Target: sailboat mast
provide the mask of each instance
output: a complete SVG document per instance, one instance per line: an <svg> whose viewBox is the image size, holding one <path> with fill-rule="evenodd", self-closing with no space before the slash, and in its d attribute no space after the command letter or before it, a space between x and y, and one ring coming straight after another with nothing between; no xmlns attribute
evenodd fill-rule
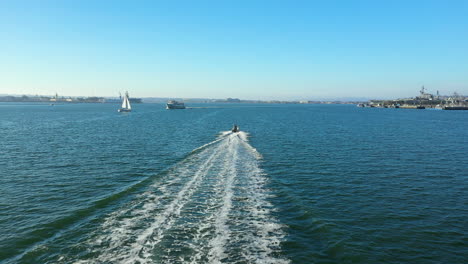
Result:
<svg viewBox="0 0 468 264"><path fill-rule="evenodd" d="M127 91L125 95L125 99L126 107L127 109L131 109L131 104L130 106L128 91Z"/></svg>

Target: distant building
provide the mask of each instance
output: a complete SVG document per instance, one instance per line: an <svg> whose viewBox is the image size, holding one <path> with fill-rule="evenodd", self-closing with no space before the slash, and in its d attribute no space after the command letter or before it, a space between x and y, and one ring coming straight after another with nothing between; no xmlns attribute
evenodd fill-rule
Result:
<svg viewBox="0 0 468 264"><path fill-rule="evenodd" d="M422 89L420 91L420 95L415 98L419 99L428 100L432 100L434 99L434 95L430 94L431 93L426 93L426 90L424 86L422 86Z"/></svg>
<svg viewBox="0 0 468 264"><path fill-rule="evenodd" d="M117 103L115 104L119 103L122 103L122 99L114 98L105 98L104 101L104 103Z"/></svg>
<svg viewBox="0 0 468 264"><path fill-rule="evenodd" d="M113 103L118 104L122 103L122 99L116 98L104 98L103 101L105 103ZM132 103L142 103L142 99L140 98L129 98L129 101Z"/></svg>
<svg viewBox="0 0 468 264"><path fill-rule="evenodd" d="M132 103L142 103L142 99L140 98L129 98L129 101Z"/></svg>

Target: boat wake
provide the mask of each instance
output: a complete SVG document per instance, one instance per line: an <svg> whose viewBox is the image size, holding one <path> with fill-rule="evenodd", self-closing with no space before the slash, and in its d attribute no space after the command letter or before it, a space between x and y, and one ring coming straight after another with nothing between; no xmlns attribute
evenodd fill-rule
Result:
<svg viewBox="0 0 468 264"><path fill-rule="evenodd" d="M216 140L195 150L175 166L162 178L155 179L142 193L105 217L98 229L91 233L86 240L80 243L80 248L88 248L88 252L81 255L78 261L75 256L62 255L59 260L69 263L238 263L289 263L287 259L280 258L280 243L284 236L281 225L271 216L273 210L272 205L268 202L269 192L265 187L266 178L259 166L260 155L248 142L246 132L237 133L223 132Z"/></svg>

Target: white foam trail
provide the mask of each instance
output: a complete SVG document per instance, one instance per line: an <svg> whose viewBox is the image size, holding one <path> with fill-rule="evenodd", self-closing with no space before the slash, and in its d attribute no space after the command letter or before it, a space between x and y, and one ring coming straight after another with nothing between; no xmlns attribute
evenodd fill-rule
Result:
<svg viewBox="0 0 468 264"><path fill-rule="evenodd" d="M161 203L161 199L170 195L172 190L168 187L181 182L182 177L169 177L161 184L155 184L151 186L152 190L143 193L137 197L136 201L132 201L127 207L115 212L110 215L102 225L102 230L111 230L96 238L95 240L94 246L102 246L105 241L107 243L110 250L116 250L121 247L125 242L133 233L134 227L140 224L145 219L151 216L155 209L159 207ZM159 195L153 194L156 192L160 193Z"/></svg>
<svg viewBox="0 0 468 264"><path fill-rule="evenodd" d="M246 209L251 213L249 224L256 232L249 233L243 238L250 242L247 245L251 254L244 254L244 256L249 262L264 263L289 263L289 261L284 259L279 259L271 257L272 253L279 250L280 243L284 236L281 225L271 218L271 210L272 206L267 200L269 195L264 186L266 182L263 173L258 166L253 166L251 169L250 177L247 183L247 189L246 191L249 196L249 202Z"/></svg>
<svg viewBox="0 0 468 264"><path fill-rule="evenodd" d="M173 222L173 218L179 215L182 208L195 190L201 179L206 171L213 166L212 160L218 155L220 154L219 150L222 146L221 144L210 156L199 168L192 179L189 181L177 195L175 199L169 204L161 214L154 218L154 222L137 237L136 242L132 244L130 254L123 257L122 263L134 263L138 261L141 263L146 263L151 260L149 258L149 252L155 245L161 241L164 231L170 228ZM153 241L149 241L150 237ZM139 256L142 254L143 258Z"/></svg>
<svg viewBox="0 0 468 264"><path fill-rule="evenodd" d="M224 191L223 204L221 208L217 214L218 216L215 221L216 233L216 237L211 240L209 244L212 247L208 254L208 258L210 263L221 263L221 260L226 257L225 248L226 243L230 236L230 232L229 227L226 223L232 206L232 199L233 193L232 191L234 179L236 175L236 170L235 165L237 161L237 150L238 144L234 144L236 143L230 145L229 151L231 160L225 166L229 168L225 185Z"/></svg>
<svg viewBox="0 0 468 264"><path fill-rule="evenodd" d="M240 140L234 141L243 150L237 159L237 175L240 179L236 186L237 194L238 198L243 198L243 202L239 202L232 210L236 212L243 210L247 216L239 217L238 222L234 227L239 235L231 239L231 245L239 244L243 241L249 241L243 243L245 247L242 254L245 262L250 263L287 263L290 261L283 259L275 258L270 255L280 250L279 245L284 236L282 230L282 226L278 224L276 220L271 217L271 210L272 206L267 200L269 193L265 188L266 180L263 172L259 166L258 161L261 157L257 150L250 145L246 140L246 134L239 137Z"/></svg>
<svg viewBox="0 0 468 264"><path fill-rule="evenodd" d="M193 152L191 153L196 152L207 147L215 144L224 139L222 138L224 137L221 137L209 143L203 145L191 151Z"/></svg>
<svg viewBox="0 0 468 264"><path fill-rule="evenodd" d="M146 249L145 244L150 246L150 250L158 243L160 242L163 237L164 231L170 228L174 221L166 221L172 215L173 218L179 215L182 208L194 192L196 187L199 183L205 172L209 170L213 165L212 160L220 153L216 150L204 163L200 168L195 175L178 194L176 198L168 205L163 213L156 218L152 225L139 235L136 243L132 246L131 261L136 257L141 263L147 263L149 259L148 258L142 259L137 257L137 256L142 249ZM154 241L148 241L148 239L156 230L156 235L153 236Z"/></svg>
<svg viewBox="0 0 468 264"><path fill-rule="evenodd" d="M248 140L248 136L249 134L243 131L238 132L237 134L241 140L245 141L246 143Z"/></svg>
<svg viewBox="0 0 468 264"><path fill-rule="evenodd" d="M219 209L217 209L218 205L223 197L226 187L225 187L227 180L225 176L232 167L230 165L229 153L226 153L222 169L218 175L216 175L216 182L211 189L215 192L210 196L204 205L206 208L202 211L205 215L204 219L201 219L198 227L195 232L193 243L189 246L194 250L195 254L190 257L190 263L194 264L197 263L204 263L209 260L204 261L203 258L208 256L211 249L212 245L206 243L206 239L215 235L216 229L213 228L218 224L218 230L220 230L219 225L223 223L219 219ZM226 202L224 202L225 206L220 209L226 211L227 206Z"/></svg>
<svg viewBox="0 0 468 264"><path fill-rule="evenodd" d="M229 135L233 133L232 131L221 131L220 133L220 137L223 137Z"/></svg>
<svg viewBox="0 0 468 264"><path fill-rule="evenodd" d="M98 242L88 244L94 249L91 258L83 263L227 263L289 263L288 260L275 257L281 251L280 244L284 237L283 228L271 215L273 207L268 201L270 193L265 187L267 180L259 165L261 154L248 143L247 132L234 133L226 131L221 133L219 138L199 148L168 173L163 179L158 179L148 190L109 216L95 235L89 238Z"/></svg>
<svg viewBox="0 0 468 264"><path fill-rule="evenodd" d="M223 145L220 145L215 148L203 150L202 152L198 153L187 162L170 173L170 177L167 182L163 182L160 186L158 184L151 186L158 190L158 195L152 193L153 189L144 193L134 202L130 206L111 215L102 226L104 234L95 239L95 243L90 243L97 247L100 254L97 261L102 262L111 261L109 262L130 263L137 261L145 261L137 255L142 250L146 243L145 239L149 237L156 228L158 224L164 223L166 218L170 216L172 212L176 211L183 204L177 205L182 200L189 198L184 196L188 193L194 192L190 188L197 182L204 172L212 166L214 157L221 154L220 149ZM207 155L209 156L201 165L198 164L198 170L192 178L188 181L175 198L170 204L166 206L164 213L158 216L150 227L140 233L130 248L128 247L129 238L134 237L135 228L140 228L149 218L154 217L155 210L161 206L160 199L166 200L173 194L170 192L175 190L170 185L180 185L184 178L193 174L193 168ZM106 250L102 252L102 246L106 246Z"/></svg>

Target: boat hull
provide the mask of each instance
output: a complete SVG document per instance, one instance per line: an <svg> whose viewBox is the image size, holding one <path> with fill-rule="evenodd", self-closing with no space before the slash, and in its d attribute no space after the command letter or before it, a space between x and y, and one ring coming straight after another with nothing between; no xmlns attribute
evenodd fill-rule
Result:
<svg viewBox="0 0 468 264"><path fill-rule="evenodd" d="M464 106L446 106L441 109L445 110L468 110L468 107Z"/></svg>
<svg viewBox="0 0 468 264"><path fill-rule="evenodd" d="M167 104L166 107L166 109L170 110L173 109L184 109L186 108L185 105L175 105Z"/></svg>
<svg viewBox="0 0 468 264"><path fill-rule="evenodd" d="M131 112L131 109L126 109L120 108L122 109L118 109L118 112Z"/></svg>

